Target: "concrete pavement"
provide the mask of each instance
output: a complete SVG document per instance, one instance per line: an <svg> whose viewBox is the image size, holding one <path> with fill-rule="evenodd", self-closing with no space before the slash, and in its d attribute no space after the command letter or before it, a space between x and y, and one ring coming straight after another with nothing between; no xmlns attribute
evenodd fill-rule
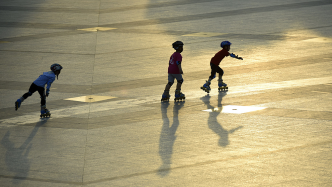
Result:
<svg viewBox="0 0 332 187"><path fill-rule="evenodd" d="M165 0L130 0L124 1L102 0L60 1L36 0L28 1L17 0L0 2L0 167L0 186L99 186L318 186L332 186L331 170L332 122L332 52L331 0L250 1L186 0L173 1ZM64 67L58 79L52 85L50 95L47 99L47 107L51 112L51 119L40 119L40 99L37 92L26 100L16 112L13 103L26 92L33 81L53 63L59 63ZM183 61L184 81L182 90L186 97L186 102L173 102L175 86L171 88L171 101L164 103L159 102L167 81L168 59L174 51L170 45L177 40L184 41ZM232 41L231 52L243 57L243 61L227 57L219 64L225 72L223 79L229 86L228 92L218 92L216 79L211 82L212 93L207 94L200 89L210 74L209 60L218 51L222 40Z"/></svg>

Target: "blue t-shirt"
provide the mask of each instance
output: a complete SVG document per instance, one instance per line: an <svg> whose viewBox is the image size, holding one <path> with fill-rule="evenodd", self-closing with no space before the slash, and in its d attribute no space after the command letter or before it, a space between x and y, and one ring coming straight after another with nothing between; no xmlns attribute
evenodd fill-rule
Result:
<svg viewBox="0 0 332 187"><path fill-rule="evenodd" d="M48 71L50 72L45 72L36 79L33 83L40 87L43 87L44 88L47 83L47 89L49 90L51 86L51 85L55 79L55 75L53 71Z"/></svg>

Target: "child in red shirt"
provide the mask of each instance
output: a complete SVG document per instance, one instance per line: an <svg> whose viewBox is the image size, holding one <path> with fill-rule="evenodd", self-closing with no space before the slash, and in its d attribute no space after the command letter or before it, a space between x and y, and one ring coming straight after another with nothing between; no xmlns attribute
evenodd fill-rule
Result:
<svg viewBox="0 0 332 187"><path fill-rule="evenodd" d="M243 58L236 55L232 53L230 54L229 52L231 43L228 41L224 41L221 43L221 47L224 48L217 53L215 55L211 60L210 62L211 70L211 75L208 80L208 81L200 88L208 93L209 93L211 89L210 86L212 78L213 80L216 76L216 73L219 73L218 88L219 91L222 90L228 89L227 84L224 83L222 79L224 72L219 66L220 62L222 61L224 57L229 56L230 56L237 59L243 60Z"/></svg>
<svg viewBox="0 0 332 187"><path fill-rule="evenodd" d="M185 99L185 95L182 93L181 92L181 86L183 82L182 73L183 75L182 66L181 68L182 57L180 53L183 51L183 42L179 41L177 41L172 44L172 45L176 52L174 52L170 58L168 72L168 84L166 85L164 93L163 93L161 101L168 101L170 97L169 92L170 89L174 82L174 79L177 79L177 85L175 93L175 101Z"/></svg>

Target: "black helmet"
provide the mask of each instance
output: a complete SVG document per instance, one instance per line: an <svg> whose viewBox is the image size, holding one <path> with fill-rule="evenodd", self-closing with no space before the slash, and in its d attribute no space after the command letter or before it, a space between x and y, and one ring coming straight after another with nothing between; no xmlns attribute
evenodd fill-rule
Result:
<svg viewBox="0 0 332 187"><path fill-rule="evenodd" d="M178 47L182 47L184 45L183 42L179 41L177 41L172 44L172 45L175 50L179 49L178 48Z"/></svg>
<svg viewBox="0 0 332 187"><path fill-rule="evenodd" d="M61 70L63 68L60 64L54 63L56 64L52 64L50 68L53 72L58 71L56 70Z"/></svg>

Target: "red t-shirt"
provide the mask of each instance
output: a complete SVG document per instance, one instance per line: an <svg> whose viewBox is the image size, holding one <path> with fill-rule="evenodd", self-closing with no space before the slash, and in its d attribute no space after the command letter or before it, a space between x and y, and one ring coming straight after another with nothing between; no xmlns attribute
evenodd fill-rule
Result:
<svg viewBox="0 0 332 187"><path fill-rule="evenodd" d="M182 57L180 53L176 52L174 52L170 58L168 72L170 74L180 74L180 72L178 66L176 62L178 61L182 61Z"/></svg>
<svg viewBox="0 0 332 187"><path fill-rule="evenodd" d="M210 63L212 63L218 66L219 66L220 62L222 61L225 56L229 56L231 54L226 50L223 49L221 50L217 53L216 53L214 57L213 56Z"/></svg>

